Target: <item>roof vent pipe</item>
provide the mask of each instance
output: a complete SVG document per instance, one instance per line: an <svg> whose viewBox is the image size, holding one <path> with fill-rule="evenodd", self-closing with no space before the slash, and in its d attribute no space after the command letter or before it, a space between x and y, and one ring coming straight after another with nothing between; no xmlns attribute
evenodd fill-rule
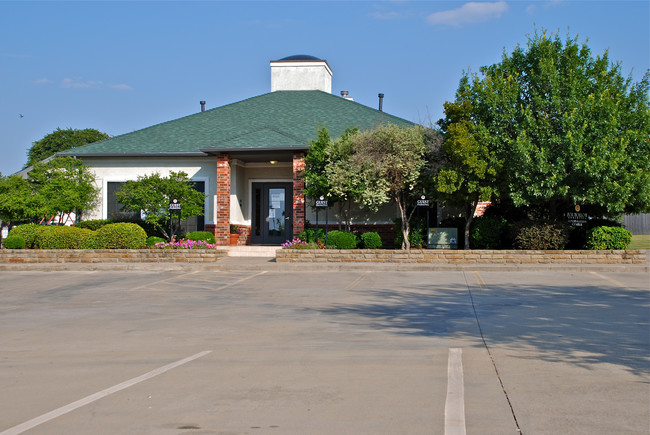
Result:
<svg viewBox="0 0 650 435"><path fill-rule="evenodd" d="M206 101L200 101L201 108L201 112L205 112L205 107Z"/></svg>
<svg viewBox="0 0 650 435"><path fill-rule="evenodd" d="M383 101L384 95L383 93L379 93L378 95L379 99L379 111L383 111Z"/></svg>

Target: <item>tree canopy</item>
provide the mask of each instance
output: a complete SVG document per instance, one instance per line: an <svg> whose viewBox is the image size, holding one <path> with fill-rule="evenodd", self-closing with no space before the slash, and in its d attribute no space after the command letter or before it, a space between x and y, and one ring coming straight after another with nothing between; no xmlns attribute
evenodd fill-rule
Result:
<svg viewBox="0 0 650 435"><path fill-rule="evenodd" d="M58 128L54 131L46 135L40 140L33 143L27 154L28 158L24 168L31 166L59 152L63 151L109 138L108 134L100 132L91 128L81 130L69 128L64 130Z"/></svg>
<svg viewBox="0 0 650 435"><path fill-rule="evenodd" d="M120 190L116 192L116 197L128 210L144 212L146 222L154 226L166 237L171 240L174 234L175 229L170 231L170 217L168 207L173 199L177 199L181 204L181 219L186 219L190 217L203 215L205 194L194 190L194 184L188 177L188 173L170 171L169 177L163 177L158 173L138 177L137 181L126 182Z"/></svg>
<svg viewBox="0 0 650 435"><path fill-rule="evenodd" d="M444 149L450 164L438 172L438 190L469 202L495 195L513 201L515 205L536 207L544 210L548 220L558 219L571 205L586 205L606 216L650 211L650 118L648 93L650 82L649 73L638 83L622 76L620 63L611 63L607 52L594 58L586 43L578 44L577 37L564 40L557 35L543 31L529 37L526 49L519 46L510 54L504 53L500 63L481 68L480 74L465 74L461 79L455 102L445 104L445 118L438 122L446 136Z"/></svg>
<svg viewBox="0 0 650 435"><path fill-rule="evenodd" d="M77 219L94 206L98 193L94 176L88 167L84 166L81 162L70 157L56 158L47 162L37 163L26 178L16 175L0 178L0 220L11 222L31 221L57 217L61 219L66 215L74 212Z"/></svg>

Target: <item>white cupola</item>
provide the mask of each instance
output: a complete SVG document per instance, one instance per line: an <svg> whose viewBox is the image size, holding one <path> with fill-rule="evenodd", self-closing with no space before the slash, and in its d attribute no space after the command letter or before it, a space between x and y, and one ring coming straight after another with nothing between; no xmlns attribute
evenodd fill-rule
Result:
<svg viewBox="0 0 650 435"><path fill-rule="evenodd" d="M313 56L305 55L294 55L278 60L270 62L271 70L271 91L294 90L320 90L331 94L332 72L326 60L322 60Z"/></svg>

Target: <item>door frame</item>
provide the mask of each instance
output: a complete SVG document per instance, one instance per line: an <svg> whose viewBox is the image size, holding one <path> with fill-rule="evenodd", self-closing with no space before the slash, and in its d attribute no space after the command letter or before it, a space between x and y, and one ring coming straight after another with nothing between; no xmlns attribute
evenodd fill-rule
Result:
<svg viewBox="0 0 650 435"><path fill-rule="evenodd" d="M268 179L258 180L252 179L250 182L250 191L251 235L251 244L258 245L278 245L292 238L293 234L293 184L292 180L275 179ZM285 220L285 228L284 235L278 236L278 240L267 240L268 236L265 233L266 226L262 221L261 235L257 236L255 233L256 229L255 191L255 190L258 186L262 189L261 208L264 209L265 204L269 203L269 189L283 187L286 193L285 200L285 211L288 211L288 219Z"/></svg>

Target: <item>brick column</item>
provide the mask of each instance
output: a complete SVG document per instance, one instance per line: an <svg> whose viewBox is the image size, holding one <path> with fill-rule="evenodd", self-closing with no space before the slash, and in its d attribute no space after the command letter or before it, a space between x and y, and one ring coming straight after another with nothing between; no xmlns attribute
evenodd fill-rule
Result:
<svg viewBox="0 0 650 435"><path fill-rule="evenodd" d="M305 168L304 153L295 153L293 156L293 238L297 237L305 228L305 199L304 192L305 184L303 178L303 172Z"/></svg>
<svg viewBox="0 0 650 435"><path fill-rule="evenodd" d="M229 245L230 241L229 237L230 231L230 204L231 182L231 177L230 156L227 154L217 154L217 204L215 236L217 245Z"/></svg>

